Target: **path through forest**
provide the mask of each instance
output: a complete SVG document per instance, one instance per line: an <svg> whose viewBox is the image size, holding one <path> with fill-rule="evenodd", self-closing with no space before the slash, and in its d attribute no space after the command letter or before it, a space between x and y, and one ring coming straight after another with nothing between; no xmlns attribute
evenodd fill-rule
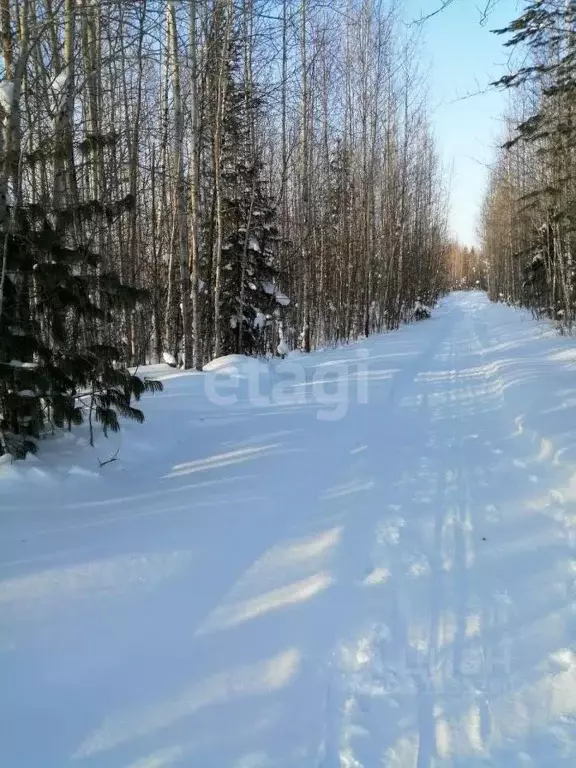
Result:
<svg viewBox="0 0 576 768"><path fill-rule="evenodd" d="M0 467L0 677L5 695L0 698L0 763L11 768L81 766L104 768L230 767L397 768L444 766L572 766L576 764L576 380L574 340L559 337L523 312L490 303L482 293L458 293L446 298L430 320L343 348L258 368L254 364L203 375L162 371L166 392L145 401L147 421L96 447L102 461L120 445L119 460L100 468L93 452L72 437L25 464Z"/></svg>

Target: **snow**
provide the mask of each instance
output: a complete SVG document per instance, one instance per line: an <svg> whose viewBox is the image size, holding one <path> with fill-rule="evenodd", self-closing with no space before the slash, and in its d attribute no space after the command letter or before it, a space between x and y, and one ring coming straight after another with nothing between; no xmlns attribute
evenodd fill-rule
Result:
<svg viewBox="0 0 576 768"><path fill-rule="evenodd" d="M165 392L144 398L145 426L126 423L121 433L90 447L81 429L42 443L39 455L25 462L0 462L0 720L3 766L122 768L197 766L204 768L354 768L574 766L576 762L576 396L573 338L557 336L550 325L476 293L455 293L427 321L341 348L266 364L240 356L218 358L201 375L154 365L139 372L164 379Z"/></svg>
<svg viewBox="0 0 576 768"><path fill-rule="evenodd" d="M247 377L254 373L258 374L263 371L269 372L267 364L258 359L248 356L236 354L232 354L217 358L206 364L203 368L204 372L216 373L221 375L238 376L242 376Z"/></svg>
<svg viewBox="0 0 576 768"><path fill-rule="evenodd" d="M175 366L177 365L177 361L175 357L172 353L165 351L162 356L163 360L163 362L170 366Z"/></svg>
<svg viewBox="0 0 576 768"><path fill-rule="evenodd" d="M290 299L283 293L278 290L273 282L266 281L262 283L262 289L266 294L274 296L277 303L282 306L288 306L290 303Z"/></svg>
<svg viewBox="0 0 576 768"><path fill-rule="evenodd" d="M279 343L277 349L277 353L281 356L285 356L289 354L290 352L290 348L286 341L283 338Z"/></svg>
<svg viewBox="0 0 576 768"><path fill-rule="evenodd" d="M8 113L12 110L13 105L14 93L14 83L10 81L4 81L0 82L0 104L5 112Z"/></svg>

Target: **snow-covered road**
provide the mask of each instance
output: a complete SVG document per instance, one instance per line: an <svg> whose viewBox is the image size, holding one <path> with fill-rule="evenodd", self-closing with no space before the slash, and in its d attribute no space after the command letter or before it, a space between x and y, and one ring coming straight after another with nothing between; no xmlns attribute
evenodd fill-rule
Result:
<svg viewBox="0 0 576 768"><path fill-rule="evenodd" d="M90 450L71 437L24 465L0 466L0 764L9 768L171 768L377 768L576 766L576 344L511 308L489 304L483 294L454 294L426 321L365 342L258 370L248 364L225 385L226 375L165 373L165 393L145 401L147 421ZM104 461L120 446L119 459L99 469L95 453Z"/></svg>

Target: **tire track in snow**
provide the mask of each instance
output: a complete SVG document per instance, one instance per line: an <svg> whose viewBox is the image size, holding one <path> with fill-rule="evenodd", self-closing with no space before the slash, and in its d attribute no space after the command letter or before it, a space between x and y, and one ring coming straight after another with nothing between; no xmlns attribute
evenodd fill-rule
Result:
<svg viewBox="0 0 576 768"><path fill-rule="evenodd" d="M441 712L438 702L445 670L440 672L438 647L445 642L445 633L451 629L446 625L446 587L448 583L447 567L451 563L454 552L453 528L452 521L453 509L449 502L452 489L453 472L438 463L434 518L433 522L434 534L428 548L428 554L431 564L429 591L429 627L427 661L418 685L417 708L418 749L416 763L416 768L431 768L440 752L445 748L450 735L438 723ZM455 385L455 375L453 364L455 355L453 338L449 338L439 351L439 361L448 363L449 374L434 408L433 428L431 432L431 441L438 455L447 455L447 438L442 434L441 425L447 402L451 402Z"/></svg>
<svg viewBox="0 0 576 768"><path fill-rule="evenodd" d="M399 374L402 387L393 389L387 404L386 427L393 436L412 429L413 455L405 455L404 470L398 478L384 467L382 486L387 488L386 515L376 515L380 536L373 549L364 584L382 595L379 610L373 612L362 633L348 643L356 666L342 670L336 686L340 709L327 738L339 742L320 766L324 768L368 768L377 761L387 768L435 768L489 759L503 735L497 714L511 664L509 638L516 618L506 584L512 574L505 569L499 542L502 536L509 536L512 521L492 502L507 474L512 459L505 443L513 439L512 449L527 446L524 436L513 437L515 409L505 394L505 383L497 360L492 361L486 349L493 343L481 315L459 313L431 347ZM514 464L515 481L530 487L529 467Z"/></svg>
<svg viewBox="0 0 576 768"><path fill-rule="evenodd" d="M443 613L439 631L437 661L431 658L430 669L441 669L434 715L435 749L430 749L429 722L421 723L419 765L425 766L450 760L453 749L462 746L462 729L452 722L449 704L459 701L469 713L465 736L465 750L478 754L483 754L489 720L484 703L476 694L468 676L477 672L468 668L469 660L466 655L469 634L475 625L470 577L475 558L474 495L478 490L479 477L468 465L471 455L487 453L476 432L469 435L461 431L459 423L468 419L475 409L489 408L492 389L488 382L489 374L484 365L465 368L474 356L483 353L482 343L467 317L460 327L457 342L453 339L445 358L450 372L439 406L438 420L445 423L440 430L444 470L440 475L444 480L442 493L445 510L438 510L435 525L435 548L440 550L439 565L449 588L443 604ZM471 354L462 356L462 346ZM443 648L452 650L447 658ZM497 409L501 405L497 397Z"/></svg>
<svg viewBox="0 0 576 768"><path fill-rule="evenodd" d="M479 648L474 641L470 642L470 635L474 636L479 628L474 610L472 575L475 571L476 551L475 542L481 541L477 527L484 528L484 519L474 519L484 513L474 497L481 498L483 469L471 464L472 452L466 450L466 445L461 442L454 454L456 470L455 486L458 490L457 513L455 521L456 552L454 574L457 619L453 649L454 680L461 711L467 712L465 729L461 727L462 723L454 723L455 732L459 734L457 747L465 753L486 756L486 750L492 728L492 716L484 676L491 673L492 651L486 652L485 644ZM477 375L472 376L469 371L460 371L466 382L466 401L477 404L477 419L481 417L484 407L488 412L493 408L498 415L503 409L502 383L497 375L497 370L486 365L485 346L478 332L478 321L473 315L467 319L467 330L466 341L469 347L472 359L479 357L481 362ZM479 442L477 454L488 462L490 454L486 455L486 449L491 450L491 444ZM464 435L464 440L480 440L480 434ZM480 680L480 689L474 683ZM483 425L475 424L480 431Z"/></svg>
<svg viewBox="0 0 576 768"><path fill-rule="evenodd" d="M369 558L369 567L364 574L363 584L366 589L380 590L379 608L361 632L341 648L338 665L332 671L327 686L331 692L327 697L327 723L317 762L319 768L367 768L372 764L370 756L364 757L364 751L372 752L376 741L386 748L394 738L382 736L382 722L389 723L393 734L397 728L393 724L400 711L417 709L420 701L421 720L428 718L430 740L434 739L433 708L426 705L425 694L429 687L427 653L430 638L414 636L414 619L419 618L420 603L413 604L410 586L428 575L430 558L423 555L417 523L411 521L407 512L413 505L413 497L420 494L423 504L430 501L430 471L428 467L428 451L421 462L404 448L408 460L417 462L412 471L404 465L383 468L386 480L381 484L391 490L385 516L377 514L374 519L375 540ZM437 357L452 329L450 323L442 323L433 345L400 373L401 389L398 380L389 395L386 414L389 432L401 435L417 426L422 446L427 446L426 437L431 434L430 413L427 389L420 380L420 373ZM405 765L396 761L395 754L389 753L387 765ZM419 442L413 434L409 449ZM338 739L338 749L328 742ZM369 750L364 749L368 740L372 743ZM414 477L419 479L414 489Z"/></svg>
<svg viewBox="0 0 576 768"><path fill-rule="evenodd" d="M438 730L438 696L441 679L438 656L438 645L441 633L441 617L446 598L447 575L444 566L442 552L450 535L445 500L446 476L437 457L445 451L445 442L439 427L438 413L446 404L435 404L430 394L431 386L424 368L419 374L422 402L426 403L427 421L425 431L427 452L417 476L417 484L422 486L422 502L429 512L424 520L409 521L409 540L416 551L416 559L427 563L426 571L412 572L412 581L403 574L396 586L395 643L403 651L408 703L414 709L416 738L412 758L404 753L406 741L400 741L397 749L389 750L386 765L401 767L413 760L417 768L432 768L438 753L438 737L443 735ZM442 368L446 359L450 359L454 347L452 332L447 334L426 361L432 371L437 366ZM424 588L419 587L418 576L428 576L428 584ZM410 506L410 497L404 502Z"/></svg>
<svg viewBox="0 0 576 768"><path fill-rule="evenodd" d="M455 601L456 625L455 631L453 669L456 678L462 685L463 677L464 652L470 605L470 584L469 573L474 561L474 525L471 514L472 495L468 457L465 444L470 436L465 435L455 446L453 453L454 479L453 483L455 516L454 523L455 552L453 574ZM486 395L486 370L483 364L483 375L475 378L459 368L460 379L466 382L464 389L464 402L482 402L481 398ZM466 323L467 335L465 339L472 354L479 354L483 361L483 349L480 339L468 317ZM454 366L457 369L458 358L455 353ZM477 435L473 434L473 439L477 439Z"/></svg>

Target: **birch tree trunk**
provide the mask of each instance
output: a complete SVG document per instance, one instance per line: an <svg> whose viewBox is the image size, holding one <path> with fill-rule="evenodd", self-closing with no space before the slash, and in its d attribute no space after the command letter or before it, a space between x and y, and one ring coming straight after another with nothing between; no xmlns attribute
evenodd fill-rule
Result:
<svg viewBox="0 0 576 768"><path fill-rule="evenodd" d="M184 122L179 49L176 10L177 5L176 0L169 0L168 9L168 21L172 82L172 90L174 117L174 134L173 159L176 190L176 198L177 220L175 225L180 279L180 305L182 321L182 346L183 368L191 368L193 363L192 342L192 325L191 321L188 225L187 213L188 209L186 184L184 172Z"/></svg>

